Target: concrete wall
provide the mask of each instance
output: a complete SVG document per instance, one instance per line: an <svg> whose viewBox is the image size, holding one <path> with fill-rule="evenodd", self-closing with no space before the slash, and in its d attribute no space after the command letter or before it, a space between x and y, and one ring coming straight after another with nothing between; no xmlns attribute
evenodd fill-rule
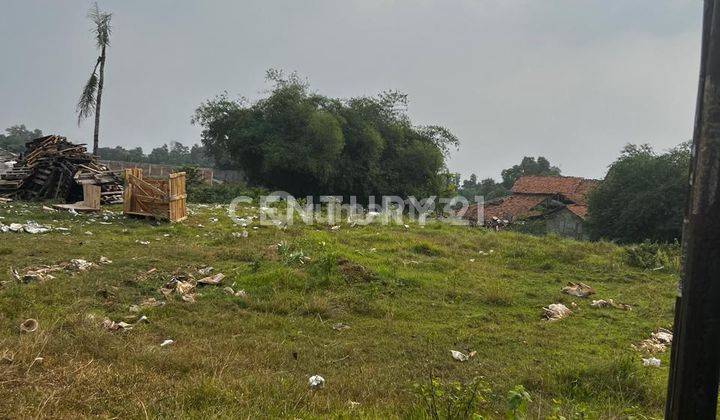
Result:
<svg viewBox="0 0 720 420"><path fill-rule="evenodd" d="M127 168L140 168L143 172L143 176L154 178L167 178L172 173L178 171L178 166L144 163L140 163L117 161L100 160L100 163L107 166L111 171L120 171ZM213 174L213 170L208 168L198 168L202 179L208 184L212 184Z"/></svg>

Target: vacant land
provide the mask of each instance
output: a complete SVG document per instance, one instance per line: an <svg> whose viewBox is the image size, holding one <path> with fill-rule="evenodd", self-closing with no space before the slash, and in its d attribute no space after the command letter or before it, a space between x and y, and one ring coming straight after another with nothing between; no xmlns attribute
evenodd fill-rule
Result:
<svg viewBox="0 0 720 420"><path fill-rule="evenodd" d="M442 390L451 383L472 384L477 377L482 383L476 411L490 418L505 416L508 391L521 384L530 394L529 418L585 413L591 417L661 416L669 352L660 354L661 368L642 367L641 354L631 348L659 327L671 328L675 273L665 270L650 271L628 266L624 249L609 243L590 243L442 225L418 226L303 226L247 228L248 236L227 217L225 207L192 205L190 219L175 225L124 219L117 208L97 216L42 212L39 205L0 204L0 223L33 221L70 230L40 234L0 233L0 352L8 355L0 364L0 417L156 417L323 417L328 415L372 418L432 416L424 401L432 377ZM175 274L189 273L200 279L197 269L207 266L226 275L221 285L200 287L194 303L158 291ZM113 261L81 272L57 272L54 279L21 283L12 279L11 267L20 270L82 258L98 263L102 255ZM630 304L633 311L591 308L588 300L561 294L560 288L570 281L587 283L597 290L595 297ZM572 316L556 322L542 321L542 307L555 302L576 303ZM109 331L101 325L105 319L133 323L143 314L150 320L127 331ZM324 390L310 391L307 378L318 373L327 380ZM18 325L29 317L40 321L36 332L21 334ZM129 310L149 297L168 302L162 306ZM453 360L449 350L478 353L465 363ZM229 295L223 287L246 291L246 296ZM256 208L245 207L239 215L256 215ZM341 322L350 328L332 328ZM167 338L175 343L160 347Z"/></svg>

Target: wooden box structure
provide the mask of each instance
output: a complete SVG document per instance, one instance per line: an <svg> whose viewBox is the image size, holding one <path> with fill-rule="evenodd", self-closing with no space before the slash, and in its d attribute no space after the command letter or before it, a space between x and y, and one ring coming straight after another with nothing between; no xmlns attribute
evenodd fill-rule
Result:
<svg viewBox="0 0 720 420"><path fill-rule="evenodd" d="M53 205L54 208L68 211L73 210L79 212L96 212L100 211L101 199L101 187L97 185L87 184L82 184L83 192L83 201L77 202L73 204L57 204Z"/></svg>
<svg viewBox="0 0 720 420"><path fill-rule="evenodd" d="M129 168L124 170L125 178L124 200L123 209L124 214L165 219L173 222L182 221L187 217L186 200L185 172L179 172L170 174L167 180L163 179L143 179L142 168Z"/></svg>

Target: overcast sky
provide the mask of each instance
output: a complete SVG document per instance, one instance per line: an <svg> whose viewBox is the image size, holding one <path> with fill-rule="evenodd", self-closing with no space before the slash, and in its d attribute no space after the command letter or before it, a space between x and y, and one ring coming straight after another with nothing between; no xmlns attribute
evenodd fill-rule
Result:
<svg viewBox="0 0 720 420"><path fill-rule="evenodd" d="M222 91L256 99L266 87L263 76L268 67L299 71L319 93L340 97L371 95L391 88L410 95L410 114L417 124L443 124L461 138L461 147L448 161L451 171L498 178L500 170L519 162L523 155L545 155L567 175L602 177L625 143L650 143L662 151L691 137L698 70L702 0L682 0L242 0L102 0L99 6L113 12L112 46L108 52L101 127L101 146L142 146L145 151L173 139L188 144L199 142L199 130L189 122L196 105ZM0 0L0 128L17 124L61 134L77 142L92 142L92 121L76 126L75 102L97 58L86 17L90 2L71 0Z"/></svg>

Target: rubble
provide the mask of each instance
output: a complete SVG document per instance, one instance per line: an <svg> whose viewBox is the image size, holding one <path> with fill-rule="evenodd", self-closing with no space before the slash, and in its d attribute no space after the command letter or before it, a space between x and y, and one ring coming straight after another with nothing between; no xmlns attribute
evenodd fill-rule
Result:
<svg viewBox="0 0 720 420"><path fill-rule="evenodd" d="M125 322L116 322L109 319L105 319L102 324L102 327L107 330L112 332L121 331L125 331L130 330L134 327L132 325Z"/></svg>
<svg viewBox="0 0 720 420"><path fill-rule="evenodd" d="M197 284L206 285L219 285L225 276L221 273L216 274L216 275L203 278L197 281Z"/></svg>
<svg viewBox="0 0 720 420"><path fill-rule="evenodd" d="M569 282L567 286L562 289L562 292L574 296L584 298L588 297L588 296L596 293L593 288L581 282L577 283Z"/></svg>
<svg viewBox="0 0 720 420"><path fill-rule="evenodd" d="M57 199L72 202L82 198L82 184L97 185L101 187L101 202L105 204L122 203L123 186L122 179L103 165L98 164L93 156L87 153L85 146L71 143L65 137L51 135L32 140L26 143L26 150L12 168L0 174L0 195L28 200Z"/></svg>
<svg viewBox="0 0 720 420"><path fill-rule="evenodd" d="M650 367L660 367L661 363L661 360L653 357L649 357L651 358L643 358L642 361L643 362L643 366Z"/></svg>
<svg viewBox="0 0 720 420"><path fill-rule="evenodd" d="M544 318L549 321L556 321L564 318L570 315L573 312L562 303L555 303L543 308L544 313L543 314Z"/></svg>
<svg viewBox="0 0 720 420"><path fill-rule="evenodd" d="M638 351L651 354L665 352L667 346L671 345L673 338L673 333L665 329L661 328L651 334L650 338L643 340L637 345L632 345L633 348Z"/></svg>
<svg viewBox="0 0 720 420"><path fill-rule="evenodd" d="M19 233L23 232L31 234L47 233L51 230L49 227L39 224L33 221L29 221L24 224L18 223L11 223L10 225L6 225L0 222L0 232L5 233L10 232Z"/></svg>
<svg viewBox="0 0 720 420"><path fill-rule="evenodd" d="M33 281L41 281L51 280L55 278L51 273L63 271L69 271L74 272L85 271L98 266L94 263L83 259L73 259L68 262L64 262L48 266L49 265L44 265L26 268L20 272L17 269L11 268L11 274L16 281L26 283Z"/></svg>

